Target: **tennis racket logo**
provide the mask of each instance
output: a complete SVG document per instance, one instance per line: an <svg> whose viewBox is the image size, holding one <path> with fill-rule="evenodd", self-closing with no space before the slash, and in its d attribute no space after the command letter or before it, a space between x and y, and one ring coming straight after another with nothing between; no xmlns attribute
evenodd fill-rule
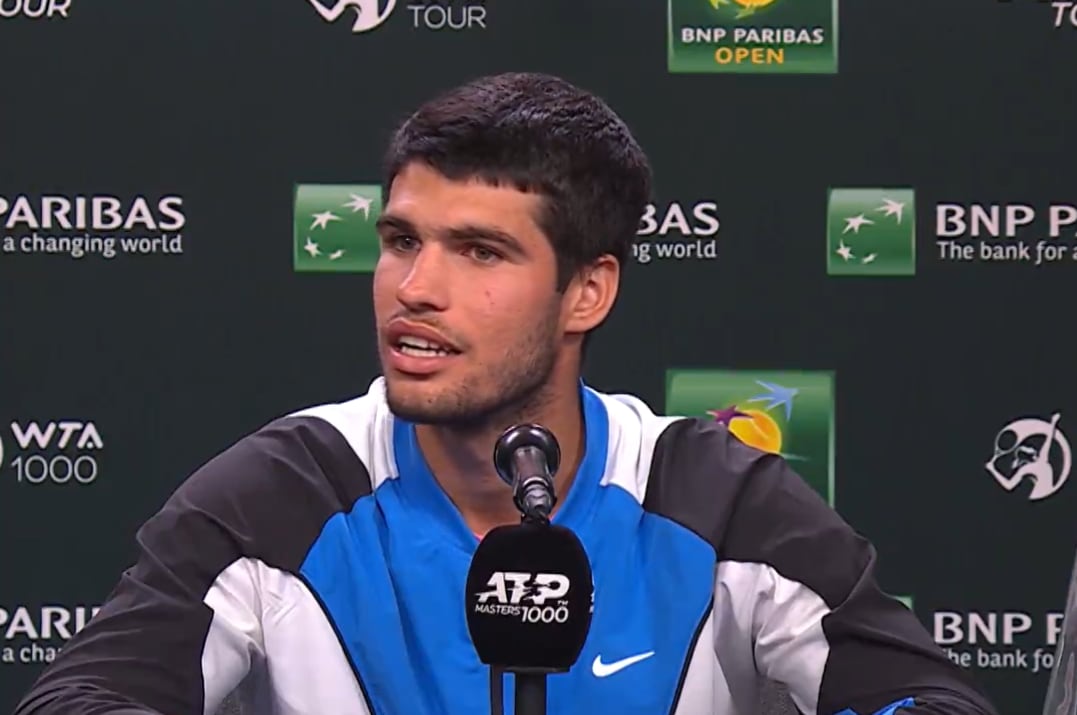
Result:
<svg viewBox="0 0 1077 715"><path fill-rule="evenodd" d="M1054 413L1050 420L1026 417L1015 420L1003 427L996 435L993 457L985 464L986 469L1005 490L1012 491L1027 480L1033 487L1027 496L1030 501L1046 499L1059 491L1068 478L1072 465L1072 455L1069 443L1059 426L1060 413Z"/></svg>
<svg viewBox="0 0 1077 715"><path fill-rule="evenodd" d="M395 6L397 0L388 0L383 10L379 10L379 0L339 0L326 4L319 0L307 0L326 22L334 23L344 15L349 9L354 10L356 17L352 27L352 33L360 33L369 31L379 26L389 17Z"/></svg>

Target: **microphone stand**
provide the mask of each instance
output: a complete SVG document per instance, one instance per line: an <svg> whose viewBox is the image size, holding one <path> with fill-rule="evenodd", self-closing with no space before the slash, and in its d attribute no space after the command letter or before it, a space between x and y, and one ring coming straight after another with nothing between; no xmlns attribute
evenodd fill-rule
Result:
<svg viewBox="0 0 1077 715"><path fill-rule="evenodd" d="M503 668L491 667L491 715L503 715L503 678L505 673L512 673L515 677L514 700L514 715L547 715L547 675L563 671L546 668ZM540 509L536 509L531 505L526 505L522 499L517 503L523 513L521 523L549 526L549 517Z"/></svg>
<svg viewBox="0 0 1077 715"><path fill-rule="evenodd" d="M549 527L551 514L557 501L554 490L553 475L559 466L560 452L556 439L548 430L537 425L521 425L505 430L495 446L494 463L499 475L513 490L513 501L522 515L521 524ZM514 715L546 715L547 701L547 675L554 673L567 672L567 669L544 667L513 667L491 666L491 715L503 715L504 700L503 679L505 672L515 674L514 702Z"/></svg>
<svg viewBox="0 0 1077 715"><path fill-rule="evenodd" d="M490 686L492 715L503 715L504 690L503 681L505 673L510 672L516 676L514 695L514 715L547 715L547 676L551 671L544 669L506 669L491 667L491 681Z"/></svg>
<svg viewBox="0 0 1077 715"><path fill-rule="evenodd" d="M546 715L547 709L547 672L543 670L525 671L526 672L514 671L516 679L514 698L516 715Z"/></svg>

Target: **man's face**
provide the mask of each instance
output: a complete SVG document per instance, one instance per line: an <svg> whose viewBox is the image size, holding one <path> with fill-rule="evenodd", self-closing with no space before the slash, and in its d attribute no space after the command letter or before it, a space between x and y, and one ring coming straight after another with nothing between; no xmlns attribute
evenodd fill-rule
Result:
<svg viewBox="0 0 1077 715"><path fill-rule="evenodd" d="M390 409L401 418L420 423L478 425L495 415L502 417L540 401L557 359L562 334L561 295L556 292L556 258L549 241L535 223L540 198L509 188L449 180L423 164L411 164L397 175L379 223L382 252L374 274L373 291L379 350Z"/></svg>

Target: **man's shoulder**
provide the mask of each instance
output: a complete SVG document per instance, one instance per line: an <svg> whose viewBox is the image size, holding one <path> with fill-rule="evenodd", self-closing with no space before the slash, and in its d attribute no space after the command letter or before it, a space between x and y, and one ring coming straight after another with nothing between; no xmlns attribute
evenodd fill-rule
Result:
<svg viewBox="0 0 1077 715"><path fill-rule="evenodd" d="M242 555L256 556L273 565L294 569L331 517L350 510L359 499L372 493L376 480L387 474L386 455L391 426L384 413L380 383L374 383L366 393L345 401L310 406L280 416L233 442L190 474L142 529L142 537L151 542L168 540L181 533L192 543L226 543L234 546L214 550L235 556L234 545L242 545Z"/></svg>
<svg viewBox="0 0 1077 715"><path fill-rule="evenodd" d="M721 421L683 414L664 414L639 396L628 392L602 391L590 386L585 386L586 393L603 406L609 419L611 441L618 438L666 445L676 444L679 448L688 447L709 453L713 456L723 454L731 440L737 444L748 447L733 436ZM748 446L750 451L758 455L765 454Z"/></svg>
<svg viewBox="0 0 1077 715"><path fill-rule="evenodd" d="M715 490L735 490L738 483L766 454L741 442L721 422L682 414L662 414L637 395L621 392L602 392L588 387L589 394L603 406L608 417L608 437L607 480L629 490L641 501L648 500L651 506L657 506L656 500L664 501L693 487Z"/></svg>
<svg viewBox="0 0 1077 715"><path fill-rule="evenodd" d="M294 411L266 425L260 432L280 431L300 440L322 435L338 443L338 449L346 445L348 451L358 459L371 482L371 488L376 488L391 472L392 437L393 417L386 400L384 378L378 377L371 382L366 392L346 400L312 405Z"/></svg>
<svg viewBox="0 0 1077 715"><path fill-rule="evenodd" d="M242 472L269 490L273 484L264 482L264 478L285 473L306 477L331 478L343 472L354 474L361 471L373 483L376 471L379 479L383 476L378 463L391 445L391 415L385 401L383 384L380 378L372 382L366 392L343 400L312 404L278 415L233 442L224 451L210 459L200 470Z"/></svg>
<svg viewBox="0 0 1077 715"><path fill-rule="evenodd" d="M807 483L782 455L760 449L743 442L720 421L695 416L660 414L635 395L594 393L606 407L610 418L610 472L605 479L634 493L646 511L672 520L707 540L718 552L762 559L762 550L788 530L819 534L838 532L848 536L847 528L835 511Z"/></svg>

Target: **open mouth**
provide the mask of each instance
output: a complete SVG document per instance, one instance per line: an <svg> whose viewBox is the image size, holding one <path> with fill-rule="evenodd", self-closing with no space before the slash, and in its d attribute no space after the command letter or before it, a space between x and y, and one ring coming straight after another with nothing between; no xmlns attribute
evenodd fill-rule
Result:
<svg viewBox="0 0 1077 715"><path fill-rule="evenodd" d="M402 354L417 357L435 357L456 355L460 352L452 348L421 337L404 335L396 339L393 345L394 349Z"/></svg>

